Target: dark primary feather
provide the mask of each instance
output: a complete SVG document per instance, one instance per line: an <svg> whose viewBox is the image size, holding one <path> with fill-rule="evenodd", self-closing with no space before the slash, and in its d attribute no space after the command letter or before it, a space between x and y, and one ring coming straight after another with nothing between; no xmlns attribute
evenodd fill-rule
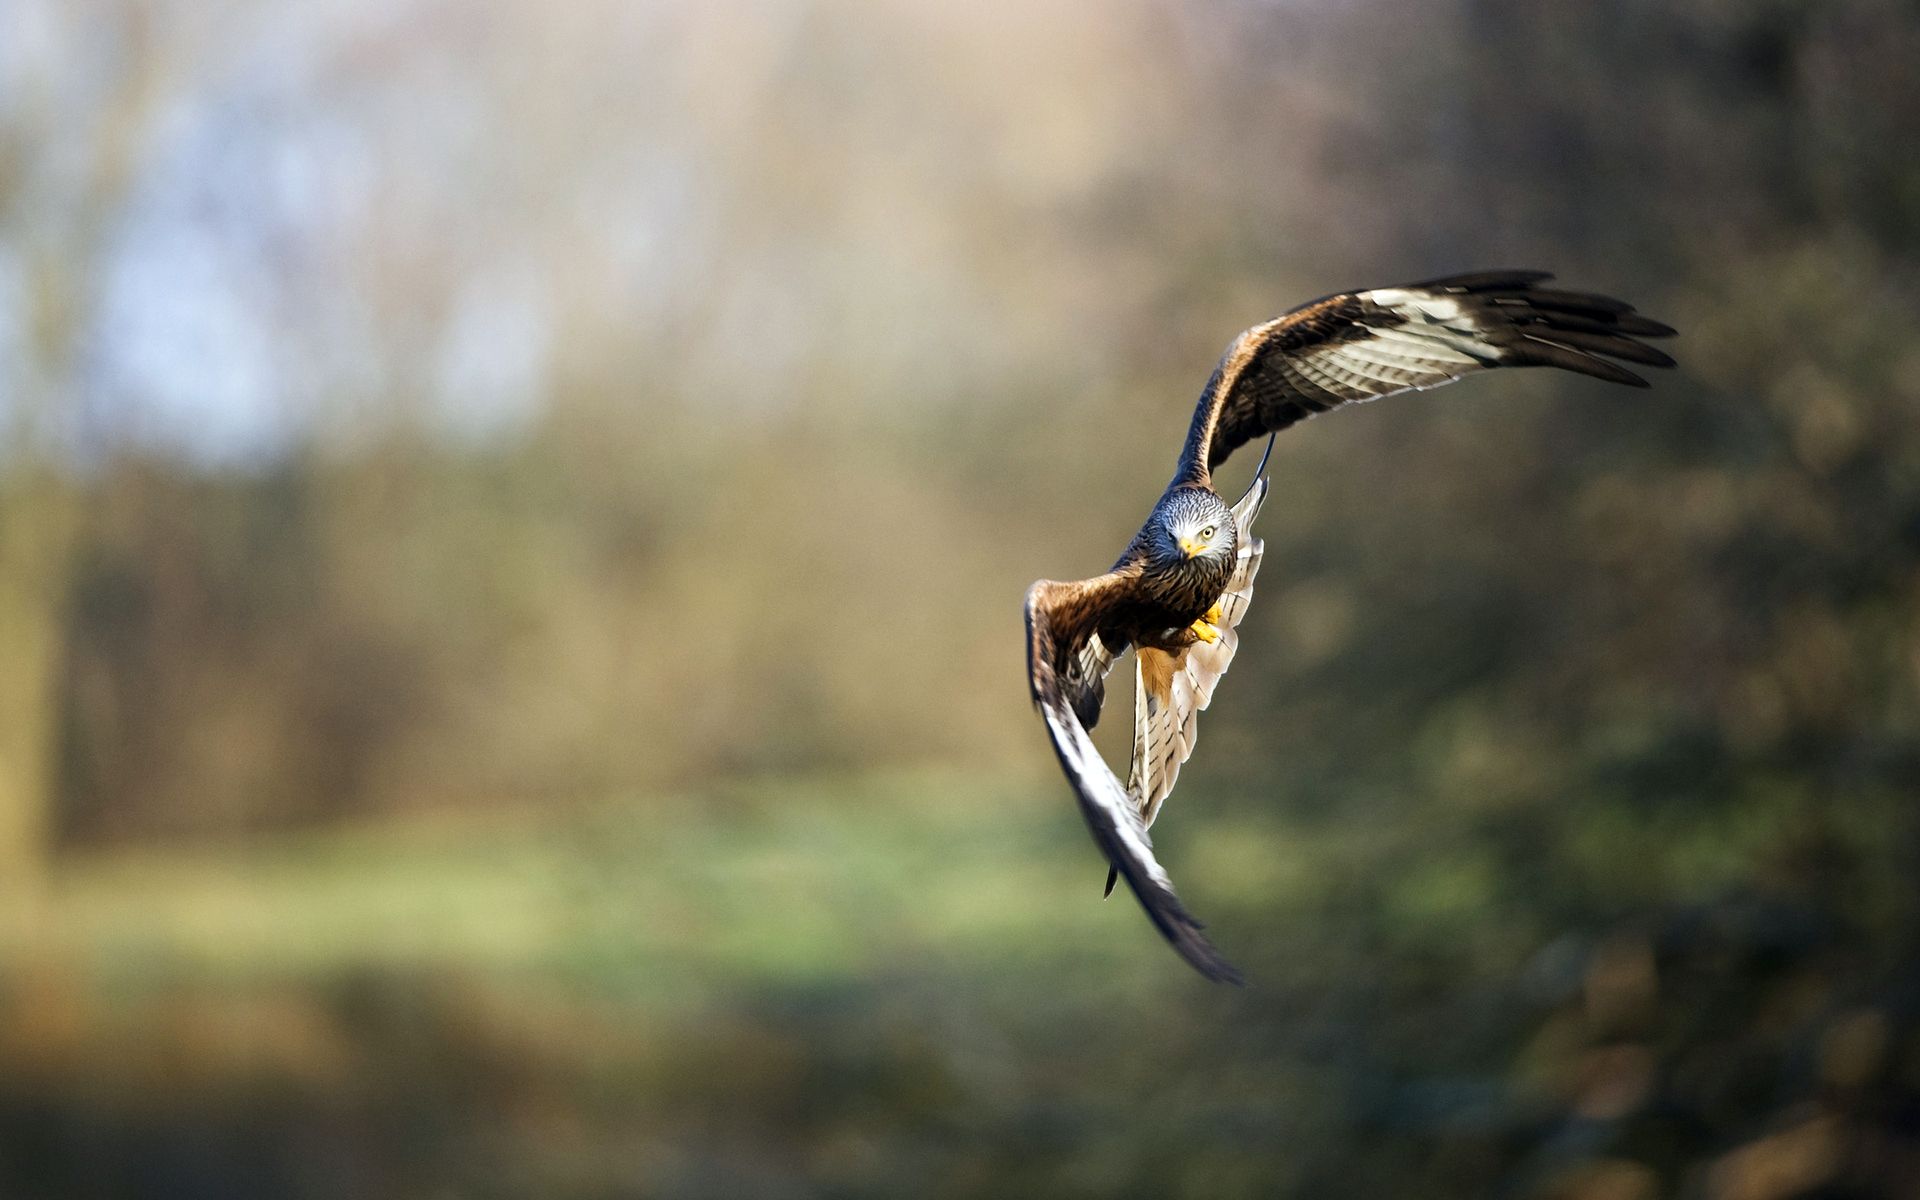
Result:
<svg viewBox="0 0 1920 1200"><path fill-rule="evenodd" d="M1225 352L1201 396L1180 461L1175 481L1207 483L1211 470L1244 442L1342 404L1447 383L1473 372L1500 367L1550 366L1630 386L1645 387L1647 382L1612 359L1653 367L1672 367L1670 356L1636 339L1671 336L1672 328L1634 313L1632 306L1611 297L1535 287L1552 275L1536 271L1489 271L1326 297L1243 333Z"/></svg>

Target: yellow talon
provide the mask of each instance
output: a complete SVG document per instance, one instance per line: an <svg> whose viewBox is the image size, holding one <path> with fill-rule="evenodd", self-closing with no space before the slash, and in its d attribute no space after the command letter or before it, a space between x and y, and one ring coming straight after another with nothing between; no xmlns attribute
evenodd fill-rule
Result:
<svg viewBox="0 0 1920 1200"><path fill-rule="evenodd" d="M1197 639L1211 644L1219 640L1222 635L1220 629L1206 619L1194 621L1189 628Z"/></svg>
<svg viewBox="0 0 1920 1200"><path fill-rule="evenodd" d="M1217 600L1209 609L1202 619L1204 621L1211 624L1216 624L1220 622L1223 616L1223 612Z"/></svg>

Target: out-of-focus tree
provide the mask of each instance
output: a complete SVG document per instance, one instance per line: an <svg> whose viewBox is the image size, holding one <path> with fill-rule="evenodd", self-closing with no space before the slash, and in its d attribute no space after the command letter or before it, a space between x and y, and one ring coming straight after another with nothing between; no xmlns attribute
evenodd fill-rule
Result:
<svg viewBox="0 0 1920 1200"><path fill-rule="evenodd" d="M54 825L60 673L67 646L69 586L82 516L76 469L83 466L88 337L96 332L107 247L171 93L180 85L179 45L156 32L151 6L139 3L68 6L27 2L8 7L0 81L0 284L4 284L5 363L0 368L0 605L0 880L32 885L41 874Z"/></svg>
<svg viewBox="0 0 1920 1200"><path fill-rule="evenodd" d="M63 718L69 826L80 835L245 825L481 795L657 788L716 775L938 759L1028 762L1035 748L1017 686L1014 597L1034 574L1096 571L1137 514L1140 480L1160 477L1208 359L1234 330L1327 287L1498 262L1551 266L1690 324L1681 356L1727 398L1663 380L1658 407L1495 405L1493 394L1553 395L1555 380L1509 381L1314 424L1281 445L1290 505L1267 520L1297 551L1252 618L1269 628L1335 611L1375 563L1426 579L1398 524L1363 495L1428 490L1431 539L1481 556L1449 581L1469 608L1531 598L1585 612L1567 550L1523 570L1459 513L1501 522L1536 492L1563 500L1673 468L1674 447L1753 434L1773 404L1831 453L1861 408L1832 387L1821 404L1750 397L1771 364L1755 360L1763 277L1777 268L1881 286L1865 237L1900 246L1902 170L1841 135L1869 92L1904 112L1900 24L1871 4L1600 13L1562 6L1097 6L1073 0L974 19L907 2L545 7L494 0L465 6L232 6L217 53L175 15L165 27L180 84L123 239L49 257L92 289L110 248L126 321L106 324L82 290L97 357L48 370L70 397L105 379L85 430L104 452L71 601ZM874 646L950 672L907 701L872 684ZM1641 529L1637 545L1692 573L1691 603L1728 593L1701 551ZM1279 689L1299 668L1280 655L1241 663L1235 687ZM1376 696L1363 664L1337 657L1317 694ZM227 314L198 341L153 318L174 308ZM1208 737L1248 736L1262 705L1220 715ZM106 7L72 21L113 30L146 10ZM1806 338L1798 375L1845 373L1811 361L1833 332ZM1843 76L1835 46L1882 45ZM1670 688L1654 646L1637 687ZM1482 471L1477 443L1526 446ZM202 267L175 294L151 279ZM1365 729L1337 723L1309 752ZM237 435L263 411L269 435Z"/></svg>

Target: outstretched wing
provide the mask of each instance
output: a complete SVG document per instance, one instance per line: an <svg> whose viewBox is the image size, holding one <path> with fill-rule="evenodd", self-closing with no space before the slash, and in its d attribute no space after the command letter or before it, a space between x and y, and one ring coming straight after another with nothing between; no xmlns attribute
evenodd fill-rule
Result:
<svg viewBox="0 0 1920 1200"><path fill-rule="evenodd" d="M1236 628L1248 610L1264 544L1250 530L1270 487L1263 471L1233 508L1235 527L1239 532L1236 565L1219 603L1221 638L1211 643L1197 642L1178 655L1142 647L1136 657L1135 717L1132 765L1127 789L1137 803L1144 824L1150 826L1173 787L1182 764L1191 756L1197 737L1197 714L1209 706L1216 685L1233 660L1238 642Z"/></svg>
<svg viewBox="0 0 1920 1200"><path fill-rule="evenodd" d="M1552 366L1635 387L1647 382L1609 359L1660 367L1673 366L1672 358L1636 338L1671 336L1672 328L1634 313L1631 305L1605 296L1551 290L1534 286L1552 276L1538 271L1503 271L1463 275L1327 297L1242 333L1226 350L1201 396L1176 473L1176 482L1208 483L1211 470L1243 443L1340 405L1445 384L1471 373L1499 367Z"/></svg>
<svg viewBox="0 0 1920 1200"><path fill-rule="evenodd" d="M1184 958L1210 980L1242 983L1241 974L1217 952L1175 893L1169 877L1155 858L1139 809L1099 754L1078 711L1085 703L1085 688L1073 678L1101 616L1111 605L1126 600L1136 574L1122 570L1091 580L1072 583L1038 582L1028 592L1026 602L1029 677L1033 700L1043 717L1057 756L1075 792L1089 830L1115 870L1127 880L1152 922ZM1069 690L1081 686L1079 698Z"/></svg>

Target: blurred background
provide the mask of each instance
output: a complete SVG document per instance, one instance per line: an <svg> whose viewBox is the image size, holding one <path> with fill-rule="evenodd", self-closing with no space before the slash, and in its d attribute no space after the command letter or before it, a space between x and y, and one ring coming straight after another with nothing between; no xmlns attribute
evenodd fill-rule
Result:
<svg viewBox="0 0 1920 1200"><path fill-rule="evenodd" d="M1666 0L1622 3L1069 0L964 7L923 0L0 1L0 1194L9 1197L1311 1196L1769 1200L1920 1195L1920 70L1920 14L1908 0ZM1211 988L1179 963L1127 898L1100 903L1103 870L1027 703L1019 614L1026 584L1103 570L1158 495L1211 362L1237 330L1325 292L1487 267L1545 267L1678 326L1681 367L1641 393L1547 372L1509 372L1312 421L1278 443L1259 602L1158 842L1176 881L1253 986Z"/></svg>

